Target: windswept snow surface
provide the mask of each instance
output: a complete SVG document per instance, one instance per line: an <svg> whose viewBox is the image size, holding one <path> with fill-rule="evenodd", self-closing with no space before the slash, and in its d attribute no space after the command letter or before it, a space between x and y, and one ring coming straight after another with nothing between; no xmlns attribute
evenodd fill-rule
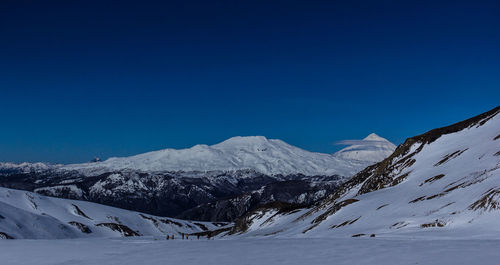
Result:
<svg viewBox="0 0 500 265"><path fill-rule="evenodd" d="M295 265L312 264L316 265L333 264L368 264L372 265L431 264L444 264L463 265L480 264L489 265L497 264L500 259L498 248L500 240L429 240L364 238L294 239L279 239L271 238L259 240L246 239L234 240L169 240L148 238L118 239L35 240L0 240L0 264L5 265L74 265L93 265L97 264L118 265L156 265L161 264L204 265L226 265L243 264Z"/></svg>
<svg viewBox="0 0 500 265"><path fill-rule="evenodd" d="M233 171L247 169L269 175L277 175L302 174L307 176L320 175L334 175L351 176L368 165L381 160L390 154L387 150L390 143L379 144L377 139L376 149L365 150L357 156L353 153L345 157L307 151L291 145L277 139L268 139L262 136L251 136L247 137L234 137L214 145L197 145L191 148L178 150L174 149L167 149L141 154L135 156L118 158L111 158L103 162L67 165L62 169L77 170L84 172L101 172L105 170L120 170L129 169L146 171ZM377 148L380 145L387 147L386 149ZM375 154L381 150L382 154Z"/></svg>

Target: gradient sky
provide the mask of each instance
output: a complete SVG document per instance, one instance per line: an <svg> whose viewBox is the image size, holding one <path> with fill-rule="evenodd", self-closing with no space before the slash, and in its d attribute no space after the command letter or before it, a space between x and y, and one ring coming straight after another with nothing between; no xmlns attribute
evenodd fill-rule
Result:
<svg viewBox="0 0 500 265"><path fill-rule="evenodd" d="M183 148L200 143L213 144L235 135L261 135L282 140L310 151L333 152L342 147L334 142L346 139L361 139L373 131L397 144L408 137L482 113L500 104L500 1L157 1L43 1L1 0L0 9L0 161L46 161L56 163L86 162L94 157L125 156L168 147Z"/></svg>

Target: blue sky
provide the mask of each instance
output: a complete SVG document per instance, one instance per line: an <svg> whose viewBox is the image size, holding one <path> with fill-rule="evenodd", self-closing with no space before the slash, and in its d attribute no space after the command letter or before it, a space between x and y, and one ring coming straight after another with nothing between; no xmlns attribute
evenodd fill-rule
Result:
<svg viewBox="0 0 500 265"><path fill-rule="evenodd" d="M500 2L494 1L157 1L1 1L0 6L0 161L45 161L57 163L85 162L94 157L125 156L168 147L183 148L200 143L213 144L235 135L259 135L282 139L292 144L312 151L333 152L342 147L332 144L343 139L359 139L374 132L398 144L408 137L476 115L500 104Z"/></svg>

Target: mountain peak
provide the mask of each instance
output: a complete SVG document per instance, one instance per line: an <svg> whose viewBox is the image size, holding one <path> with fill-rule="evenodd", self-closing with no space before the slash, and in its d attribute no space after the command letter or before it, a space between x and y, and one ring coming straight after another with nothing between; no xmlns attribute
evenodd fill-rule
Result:
<svg viewBox="0 0 500 265"><path fill-rule="evenodd" d="M385 141L389 142L388 140L374 133L372 133L370 134L362 140L375 141Z"/></svg>
<svg viewBox="0 0 500 265"><path fill-rule="evenodd" d="M270 140L264 136L234 136L220 143L258 143L267 142Z"/></svg>
<svg viewBox="0 0 500 265"><path fill-rule="evenodd" d="M392 154L396 148L396 146L386 139L381 137L374 133L368 134L368 136L361 140L349 140L341 141L341 143L351 145L335 153L334 156L339 158L346 159L354 160L365 161L373 163L380 162L388 156Z"/></svg>
<svg viewBox="0 0 500 265"><path fill-rule="evenodd" d="M217 144L211 146L212 148L219 149L229 150L230 149L252 149L262 147L266 147L273 144L277 140L271 140L263 136L235 136Z"/></svg>

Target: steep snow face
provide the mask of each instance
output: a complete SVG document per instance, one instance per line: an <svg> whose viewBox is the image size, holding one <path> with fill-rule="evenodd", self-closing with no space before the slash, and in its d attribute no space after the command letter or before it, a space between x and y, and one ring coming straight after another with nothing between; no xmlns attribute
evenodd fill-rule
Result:
<svg viewBox="0 0 500 265"><path fill-rule="evenodd" d="M280 212L275 209L262 209L247 217L246 224L237 224L244 235L303 236L313 237L336 236L377 236L392 235L477 237L481 238L498 237L500 230L500 156L500 107L465 121L447 127L436 129L409 139L397 148L395 152L385 160L362 171L345 183L327 199L315 208Z"/></svg>
<svg viewBox="0 0 500 265"><path fill-rule="evenodd" d="M269 175L276 175L303 174L308 176L317 175L335 175L350 176L372 163L362 159L344 158L326 154L311 152L298 148L276 139L268 139L262 136L253 136L249 137L234 137L215 145L197 145L191 148L178 150L174 149L166 149L123 158L112 158L100 163L75 164L63 167L64 169L88 172L97 172L104 170L120 170L129 169L147 171L232 171L248 169ZM387 156L386 150L378 149L385 152L377 156ZM377 149L371 152L376 153Z"/></svg>
<svg viewBox="0 0 500 265"><path fill-rule="evenodd" d="M47 197L35 193L4 188L0 188L0 238L28 239L52 239L86 237L107 237L138 236L142 235L157 236L174 235L180 238L181 232L190 234L222 229L227 225L226 223L192 222L170 218L158 217L137 212L120 209L88 202Z"/></svg>
<svg viewBox="0 0 500 265"><path fill-rule="evenodd" d="M345 143L353 143L353 145L347 147L335 153L334 156L341 159L348 160L357 160L364 161L372 163L380 162L381 161L393 153L396 148L396 146L392 143L386 139L379 136L373 133L366 137L362 140L352 140L342 141Z"/></svg>

